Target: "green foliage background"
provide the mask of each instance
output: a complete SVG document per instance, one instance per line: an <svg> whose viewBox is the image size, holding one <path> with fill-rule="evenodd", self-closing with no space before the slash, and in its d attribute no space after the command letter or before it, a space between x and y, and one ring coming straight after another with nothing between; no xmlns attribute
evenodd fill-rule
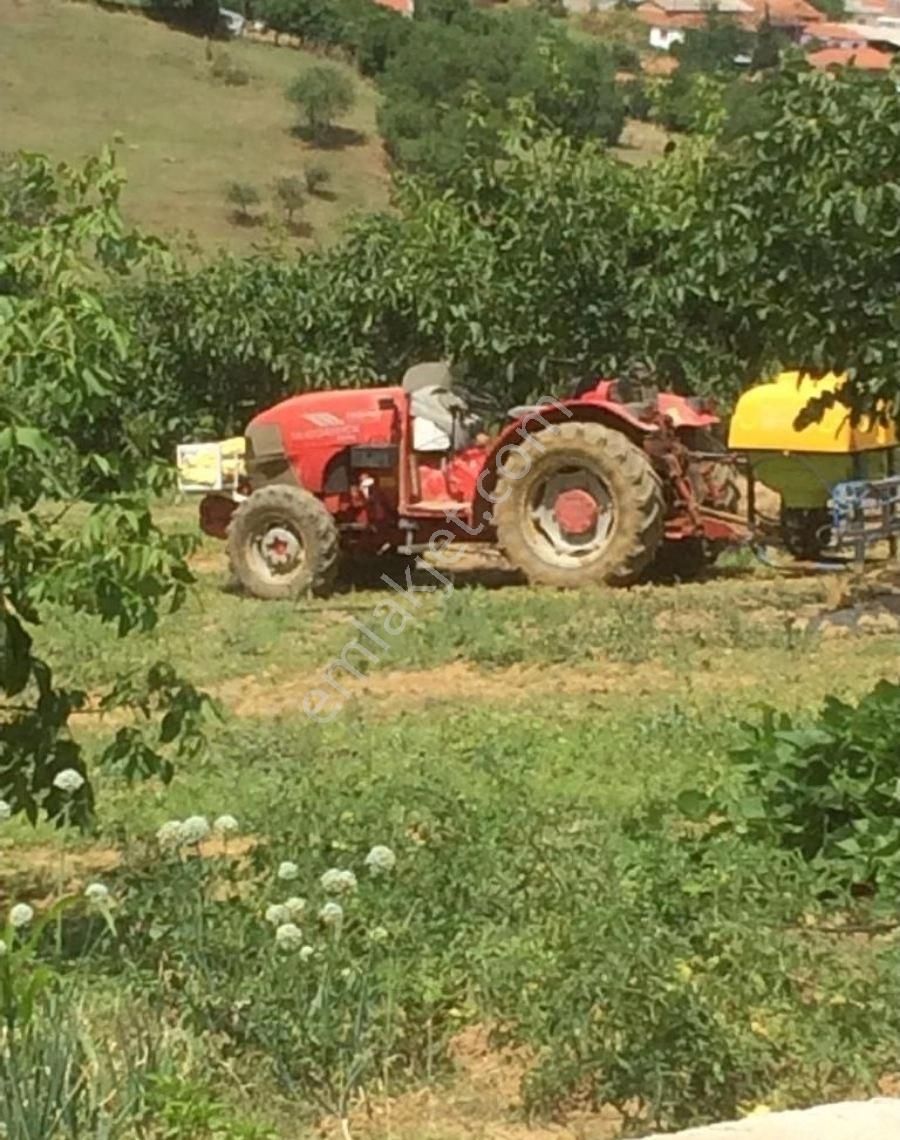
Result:
<svg viewBox="0 0 900 1140"><path fill-rule="evenodd" d="M519 102L497 158L484 152L479 133L492 114L491 102L476 92L469 97L466 153L447 184L400 176L391 213L361 217L333 249L296 258L225 258L197 268L182 264L151 272L131 288L128 299L146 383L141 398L169 433L239 430L253 411L294 390L396 378L412 361L447 354L465 361L476 383L506 406L587 371L614 369L635 354L652 359L668 384L730 399L750 382L784 364L817 370L854 368L860 398L895 397L900 351L900 110L892 77L820 75L797 64L754 86L758 128L726 138L724 115L709 135L681 140L667 157L650 168L632 169L612 159L595 142L578 143L553 131L528 99Z"/></svg>

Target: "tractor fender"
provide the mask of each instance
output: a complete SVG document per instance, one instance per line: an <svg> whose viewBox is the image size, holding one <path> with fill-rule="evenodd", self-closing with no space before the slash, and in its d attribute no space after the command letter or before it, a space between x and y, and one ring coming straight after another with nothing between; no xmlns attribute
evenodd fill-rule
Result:
<svg viewBox="0 0 900 1140"><path fill-rule="evenodd" d="M621 432L640 446L644 439L658 430L656 425L638 419L624 405L605 401L601 403L594 400L576 399L564 401L555 400L530 407L507 426L496 439L487 453L481 473L475 483L475 493L472 504L472 519L482 519L491 514L494 501L491 496L496 483L498 466L509 449L546 430L552 430L554 424L573 422L595 422Z"/></svg>

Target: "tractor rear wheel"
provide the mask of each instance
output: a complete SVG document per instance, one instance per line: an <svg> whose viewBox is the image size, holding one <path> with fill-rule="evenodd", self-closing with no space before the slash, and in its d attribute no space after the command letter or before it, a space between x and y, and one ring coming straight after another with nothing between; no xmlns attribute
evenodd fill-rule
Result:
<svg viewBox="0 0 900 1140"><path fill-rule="evenodd" d="M232 572L245 591L258 598L269 600L295 598L306 593L326 595L332 591L338 564L339 544L336 524L322 503L305 489L281 485L270 485L257 490L239 506L232 516L228 533L228 551Z"/></svg>
<svg viewBox="0 0 900 1140"><path fill-rule="evenodd" d="M577 587L594 583L625 585L634 582L654 557L663 538L665 506L660 481L645 453L620 432L597 423L566 423L543 432L515 447L497 481L495 520L500 545L509 561L533 582L562 587Z"/></svg>

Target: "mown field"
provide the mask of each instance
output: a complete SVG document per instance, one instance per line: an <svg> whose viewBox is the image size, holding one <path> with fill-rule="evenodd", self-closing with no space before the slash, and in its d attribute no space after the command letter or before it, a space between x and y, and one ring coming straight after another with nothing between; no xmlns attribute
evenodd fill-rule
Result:
<svg viewBox="0 0 900 1140"><path fill-rule="evenodd" d="M670 1125L871 1089L890 1074L900 961L891 935L833 935L856 905L822 893L822 880L789 858L732 835L706 848L676 821L680 793L712 786L733 767L732 751L766 703L808 719L829 693L853 699L897 671L897 631L877 625L837 638L804 628L841 593L833 582L732 564L705 583L567 594L503 583L503 569L472 570L447 590L420 593L414 621L356 678L341 675L344 707L327 725L303 713L302 700L363 625L379 631L389 590L359 590L298 604L258 602L226 593L224 554L210 541L193 558L199 582L184 609L153 632L120 640L92 620L51 613L38 638L65 676L94 692L163 658L219 701L223 720L209 722L209 749L165 785L97 772L97 830L81 838L11 821L0 830L0 886L6 906L25 901L43 912L52 900L99 880L111 893L110 924L79 911L47 930L84 1026L119 1043L114 1072L153 1074L142 1102L144 1129L113 1136L253 1140L342 1134L436 1140L614 1137L624 1122L638 1136L658 1121ZM169 819L235 817L240 830L173 849L153 836ZM97 745L123 725L91 708L74 719L78 736ZM276 941L265 913L290 901L301 935ZM354 871L356 882L335 889L318 881L328 867ZM373 875L367 851L387 845L397 862ZM191 507L166 510L171 527L193 529ZM344 909L336 927L323 907L330 898Z"/></svg>
<svg viewBox="0 0 900 1140"><path fill-rule="evenodd" d="M388 177L375 124L375 95L371 86L354 74L356 106L344 121L343 145L322 150L293 134L298 115L283 96L288 83L318 58L295 50L242 41L212 46L212 59L224 53L248 75L246 86L228 86L214 79L206 41L132 14L104 11L91 5L39 0L0 0L0 84L4 115L0 149L33 151L74 162L113 144L129 181L123 204L128 219L160 237L193 237L202 249L231 248L241 251L267 241L327 241L353 211L378 209L386 204ZM300 238L285 235L272 187L277 178L298 176L313 162L326 168L332 178L326 194L309 197L298 217L308 228ZM258 225L235 225L224 194L230 181L250 183L262 194Z"/></svg>

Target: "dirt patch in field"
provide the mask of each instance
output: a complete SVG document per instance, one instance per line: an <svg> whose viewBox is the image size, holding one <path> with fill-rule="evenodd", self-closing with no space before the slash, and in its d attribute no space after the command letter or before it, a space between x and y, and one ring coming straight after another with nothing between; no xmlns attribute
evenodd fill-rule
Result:
<svg viewBox="0 0 900 1140"><path fill-rule="evenodd" d="M675 693L702 695L729 694L754 687L765 700L778 693L784 679L761 668L758 651L726 648L712 652L708 660L687 669L654 660L637 664L598 659L587 665L516 665L502 669L487 669L470 662L456 661L430 669L381 671L355 678L339 671L340 694L328 685L322 671L287 676L272 674L234 678L215 688L213 693L232 714L241 717L291 717L308 713L307 698L320 690L330 701L321 708L329 712L350 701L365 702L370 717L393 716L398 712L424 710L431 706L483 704L501 707L534 706L544 699L589 699L627 692L630 698ZM846 644L827 639L817 647L805 674L810 688L820 677L822 695L833 687L829 679L846 669ZM873 683L884 674L884 662L859 654L859 669L853 676L857 686ZM872 635L885 631L861 622L857 632ZM788 661L783 666L793 671L797 665Z"/></svg>
<svg viewBox="0 0 900 1140"><path fill-rule="evenodd" d="M368 1140L613 1140L621 1133L620 1117L614 1110L593 1114L573 1114L566 1124L533 1125L523 1121L520 1094L521 1082L532 1061L524 1050L498 1049L492 1043L488 1026L475 1025L462 1030L452 1042L450 1050L457 1072L455 1079L446 1087L418 1090L393 1098L381 1098L371 1102L368 1112L355 1115L350 1122L350 1135ZM326 1137L342 1136L339 1121L325 1121L321 1130Z"/></svg>
<svg viewBox="0 0 900 1140"><path fill-rule="evenodd" d="M124 853L121 849L99 844L68 851L62 844L48 843L15 848L14 860L7 858L9 851L0 851L0 903L13 898L25 898L39 909L62 895L80 892L90 882L118 869L124 863ZM236 836L226 840L218 836L212 836L196 849L201 858L226 857L241 863L259 842L254 836Z"/></svg>
<svg viewBox="0 0 900 1140"><path fill-rule="evenodd" d="M509 705L548 695L599 695L627 690L635 694L648 693L675 684L673 672L656 664L631 665L602 661L593 669L577 671L569 667L517 666L491 671L467 662L455 662L425 670L402 670L379 672L356 679L341 672L336 676L343 692L338 695L320 672L280 678L262 676L231 679L216 689L214 695L236 716L293 716L304 712L305 697L320 689L336 698L382 701L389 716L399 710L421 709L433 704L480 702L490 704Z"/></svg>

